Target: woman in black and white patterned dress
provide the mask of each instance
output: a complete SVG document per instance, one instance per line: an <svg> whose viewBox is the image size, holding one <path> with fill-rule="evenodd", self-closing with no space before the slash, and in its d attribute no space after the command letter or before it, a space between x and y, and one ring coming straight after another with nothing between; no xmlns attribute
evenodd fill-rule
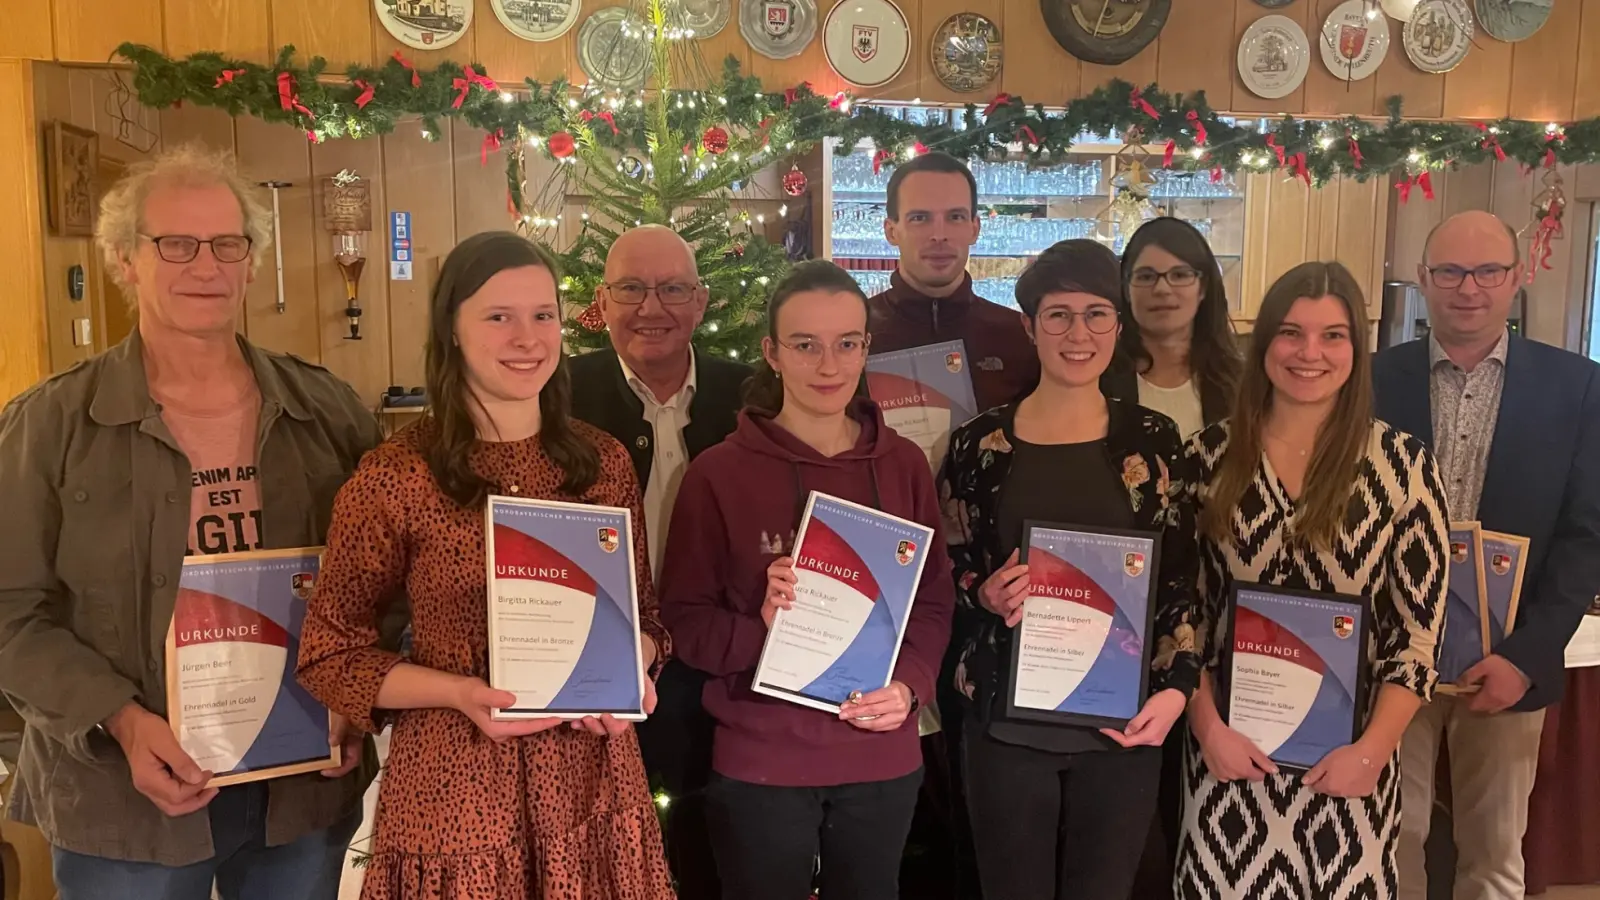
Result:
<svg viewBox="0 0 1600 900"><path fill-rule="evenodd" d="M1420 441L1372 418L1365 301L1356 282L1339 263L1306 263L1280 277L1263 300L1233 416L1194 438L1200 469L1201 597L1206 613L1207 669L1187 711L1191 728L1183 836L1176 878L1177 896L1186 900L1382 900L1397 895L1395 851L1401 811L1396 747L1410 719L1435 689L1438 638L1444 611L1448 525L1445 499L1433 456ZM1367 725L1359 741L1333 751L1307 773L1280 773L1256 745L1221 721L1211 687L1226 632L1226 597L1235 580L1365 597L1375 625L1368 655L1373 690Z"/></svg>

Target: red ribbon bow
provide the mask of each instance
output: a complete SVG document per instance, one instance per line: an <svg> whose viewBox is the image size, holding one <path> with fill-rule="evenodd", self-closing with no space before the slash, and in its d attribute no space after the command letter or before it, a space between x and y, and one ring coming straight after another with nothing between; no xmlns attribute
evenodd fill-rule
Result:
<svg viewBox="0 0 1600 900"><path fill-rule="evenodd" d="M1224 180L1225 175L1223 169L1220 167L1213 167L1210 172L1210 182L1213 184L1221 184Z"/></svg>
<svg viewBox="0 0 1600 900"><path fill-rule="evenodd" d="M1019 127L1017 135L1020 137L1025 137L1029 144L1037 145L1040 143L1035 133L1028 124L1024 124ZM925 152L926 148L922 148L920 143L918 153Z"/></svg>
<svg viewBox="0 0 1600 900"><path fill-rule="evenodd" d="M1269 134L1266 139L1266 145L1275 151L1279 167L1285 166L1287 162L1285 149L1277 144L1275 134Z"/></svg>
<svg viewBox="0 0 1600 900"><path fill-rule="evenodd" d="M358 109L363 109L373 99L375 92L374 86L364 80L356 79L352 83L363 90L354 102Z"/></svg>
<svg viewBox="0 0 1600 900"><path fill-rule="evenodd" d="M998 108L1009 103L1011 96L1007 93L999 93L984 107L983 114L986 119L989 116Z"/></svg>
<svg viewBox="0 0 1600 900"><path fill-rule="evenodd" d="M1159 115L1155 109L1149 102L1145 100L1139 88L1133 88L1130 95L1130 104L1133 108L1141 111L1153 119L1159 119Z"/></svg>
<svg viewBox="0 0 1600 900"><path fill-rule="evenodd" d="M875 175L879 173L883 162L893 159L893 155L889 150L881 149L874 153L872 160L873 171Z"/></svg>
<svg viewBox="0 0 1600 900"><path fill-rule="evenodd" d="M1557 143L1564 144L1566 137L1563 132L1558 131L1547 134L1546 139L1546 150L1544 158L1544 165L1548 168L1552 168L1556 165L1557 159L1555 150L1552 144Z"/></svg>
<svg viewBox="0 0 1600 900"><path fill-rule="evenodd" d="M1498 162L1504 162L1507 157L1497 137L1489 131L1489 127L1485 124L1480 122L1474 122L1473 125L1485 135L1480 144L1480 148L1492 150Z"/></svg>
<svg viewBox="0 0 1600 900"><path fill-rule="evenodd" d="M1424 198L1431 201L1435 199L1430 172L1424 171L1416 179L1417 184L1423 191Z"/></svg>
<svg viewBox="0 0 1600 900"><path fill-rule="evenodd" d="M504 136L504 129L498 129L494 132L486 134L480 148L480 166L486 165L488 154L492 151L498 151L501 146L501 140Z"/></svg>
<svg viewBox="0 0 1600 900"><path fill-rule="evenodd" d="M459 92L452 104L452 108L459 109L469 94L472 85L477 84L486 91L494 91L498 89L498 85L492 80L471 69L467 69L463 72L464 77L452 79L452 88Z"/></svg>
<svg viewBox="0 0 1600 900"><path fill-rule="evenodd" d="M1359 171L1362 167L1364 158L1357 141L1353 136L1349 136L1349 152L1352 159L1353 167Z"/></svg>
<svg viewBox="0 0 1600 900"><path fill-rule="evenodd" d="M1405 179L1396 184L1396 188L1399 192L1401 204L1408 203L1413 186L1420 187L1426 199L1431 200L1435 198L1431 180L1431 173L1424 171L1420 175Z"/></svg>
<svg viewBox="0 0 1600 900"><path fill-rule="evenodd" d="M295 90L295 84L292 74L287 72L280 72L277 77L278 91L281 108L286 111L297 111L309 117L313 115L311 111L301 104L300 100Z"/></svg>
<svg viewBox="0 0 1600 900"><path fill-rule="evenodd" d="M417 88L421 86L421 78L414 65L404 57L401 51L397 50L393 54L393 59L405 68L410 71L412 87Z"/></svg>
<svg viewBox="0 0 1600 900"><path fill-rule="evenodd" d="M1561 232L1561 224L1559 218L1565 205L1561 200L1552 198L1550 205L1541 219L1530 243L1530 263L1527 282L1531 284L1538 269L1552 270L1549 260L1552 253L1551 240Z"/></svg>
<svg viewBox="0 0 1600 900"><path fill-rule="evenodd" d="M1175 141L1169 139L1166 143L1164 151L1163 162L1163 168L1170 169L1174 158L1176 146Z"/></svg>
<svg viewBox="0 0 1600 900"><path fill-rule="evenodd" d="M1195 131L1195 146L1204 146L1208 138L1208 133L1197 111L1190 110L1186 115L1187 120L1191 123Z"/></svg>
<svg viewBox="0 0 1600 900"><path fill-rule="evenodd" d="M1311 181L1306 163L1306 156L1304 152L1297 152L1294 156L1290 158L1295 177L1300 178L1310 187Z"/></svg>
<svg viewBox="0 0 1600 900"><path fill-rule="evenodd" d="M814 89L809 81L803 81L800 85L793 87L787 88L784 93L786 108L792 105L799 96L799 89L802 87L809 91L813 91Z"/></svg>
<svg viewBox="0 0 1600 900"><path fill-rule="evenodd" d="M243 69L229 69L221 72L216 80L214 87L219 88L225 84L232 83L236 77L246 74L247 70Z"/></svg>
<svg viewBox="0 0 1600 900"><path fill-rule="evenodd" d="M614 121L614 114L610 111L603 111L597 114L588 110L584 110L579 115L580 119L586 123L590 122L595 119L599 119L607 123L611 128L614 135L618 135L620 132Z"/></svg>
<svg viewBox="0 0 1600 900"><path fill-rule="evenodd" d="M845 92L841 91L836 93L834 97L830 100L829 105L830 109L836 110L842 107L849 99Z"/></svg>

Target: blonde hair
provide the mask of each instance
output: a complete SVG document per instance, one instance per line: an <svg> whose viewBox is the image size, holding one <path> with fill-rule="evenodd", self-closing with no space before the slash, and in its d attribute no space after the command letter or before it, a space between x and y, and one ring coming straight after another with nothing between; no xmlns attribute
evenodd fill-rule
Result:
<svg viewBox="0 0 1600 900"><path fill-rule="evenodd" d="M255 271L272 241L272 215L258 198L254 186L238 172L231 154L188 143L162 152L129 168L125 176L105 194L101 202L95 236L111 276L126 293L129 289L122 276L122 261L132 257L141 231L144 206L150 194L159 187L226 187L235 195L241 208L244 232L252 241L251 270Z"/></svg>

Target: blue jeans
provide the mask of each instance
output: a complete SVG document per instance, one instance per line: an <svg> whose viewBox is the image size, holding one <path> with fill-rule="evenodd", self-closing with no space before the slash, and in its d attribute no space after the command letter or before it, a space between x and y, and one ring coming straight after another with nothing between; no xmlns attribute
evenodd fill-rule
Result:
<svg viewBox="0 0 1600 900"><path fill-rule="evenodd" d="M215 854L211 859L183 867L93 857L53 848L54 878L62 900L211 900L214 885L222 900L336 900L348 846L362 818L360 811L330 828L307 834L285 846L267 847L265 841L267 794L265 783L254 783L223 788L208 806Z"/></svg>

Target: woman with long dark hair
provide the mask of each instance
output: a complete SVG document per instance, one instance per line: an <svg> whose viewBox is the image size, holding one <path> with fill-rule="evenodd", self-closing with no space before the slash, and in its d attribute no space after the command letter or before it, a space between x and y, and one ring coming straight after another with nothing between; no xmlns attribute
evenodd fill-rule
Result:
<svg viewBox="0 0 1600 900"><path fill-rule="evenodd" d="M954 431L940 478L958 598L956 686L968 702L962 714L967 796L983 893L998 900L1122 900L1129 897L1156 805L1163 741L1196 686L1200 661L1195 649L1195 524L1183 440L1167 416L1103 394L1098 383L1115 350L1119 325L1117 260L1110 250L1092 241L1068 240L1046 249L1021 275L1015 292L1043 372L1038 387L1021 401L991 410ZM1027 520L1096 529L1159 534L1155 605L1149 694L1125 729L1096 729L1010 719L1005 712L1016 633L1030 589L1029 566L1018 562Z"/></svg>
<svg viewBox="0 0 1600 900"><path fill-rule="evenodd" d="M1435 688L1438 637L1444 614L1448 524L1445 498L1435 460L1422 442L1373 417L1367 307L1357 282L1341 264L1314 262L1292 268L1269 289L1258 314L1238 397L1229 420L1206 429L1192 441L1200 468L1201 596L1207 610L1207 666L1189 706L1191 764L1176 885L1180 897L1231 900L1270 895L1323 900L1351 897L1392 898L1400 813L1397 745L1410 720ZM1369 603L1374 635L1366 650L1375 696L1355 700L1368 715L1361 738L1331 752L1304 774L1282 773L1262 750L1222 720L1212 686L1226 661L1227 599L1235 581L1363 597Z"/></svg>
<svg viewBox="0 0 1600 900"><path fill-rule="evenodd" d="M679 659L712 677L703 691L704 706L716 722L711 780L706 799L710 836L726 900L804 900L812 894L815 860L821 855L820 894L830 900L883 900L899 896L898 874L922 775L916 711L930 697L948 639L952 592L932 479L922 450L887 427L875 403L855 396L869 347L866 298L852 276L829 261L799 263L775 289L768 303L762 363L748 388L735 434L693 460L683 480L672 517L662 576L662 618L672 631ZM814 490L936 528L890 684L847 703L837 716L752 692L752 679L776 611L794 602L793 544L808 497Z"/></svg>
<svg viewBox="0 0 1600 900"><path fill-rule="evenodd" d="M645 661L658 667L671 646L656 616L639 493L628 454L611 436L569 417L570 382L562 347L557 268L549 253L513 233L472 235L448 254L431 301L427 356L428 414L369 453L338 495L322 567L303 630L298 677L314 696L367 731L395 726L378 802L378 824L363 884L362 900L516 900L579 897L669 900L673 894L634 730L610 717L496 721L491 711L514 705L515 695L488 687L484 503L489 493L631 508ZM377 618L401 591L411 600L414 644L405 659L377 647ZM652 709L655 695L647 677L645 708Z"/></svg>
<svg viewBox="0 0 1600 900"><path fill-rule="evenodd" d="M1107 394L1161 412L1174 420L1185 439L1227 414L1238 379L1242 360L1229 315L1229 304L1220 266L1204 236L1190 223L1174 217L1161 217L1143 224L1130 239L1121 259L1122 292L1118 296L1122 327L1118 340L1118 355L1101 384Z"/></svg>

